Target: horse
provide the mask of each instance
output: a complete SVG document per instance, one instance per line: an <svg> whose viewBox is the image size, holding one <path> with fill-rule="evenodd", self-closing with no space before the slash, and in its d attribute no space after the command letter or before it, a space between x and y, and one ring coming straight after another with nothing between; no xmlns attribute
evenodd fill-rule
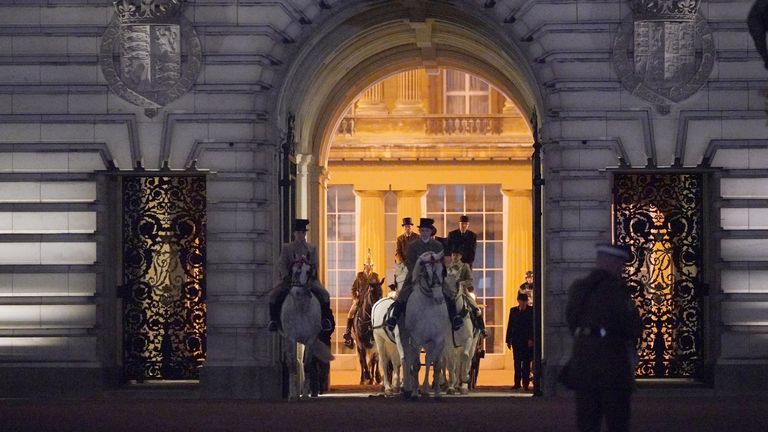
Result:
<svg viewBox="0 0 768 432"><path fill-rule="evenodd" d="M401 381L401 376L400 371L403 358L403 350L398 326L391 334L387 329L385 323L390 314L391 308L394 303L394 298L390 296L381 299L374 304L372 308L371 315L376 351L378 352L380 365L386 371L390 364L392 369L391 378L389 373L383 373L384 389L385 396L391 396L400 391Z"/></svg>
<svg viewBox="0 0 768 432"><path fill-rule="evenodd" d="M373 384L375 380L378 385L382 380L381 375L378 367L379 361L377 352L374 349L374 333L372 321L372 305L382 298L382 291L381 287L384 282L385 278L376 283L367 285L363 292L359 293L358 304L353 318L352 335L356 348L361 369L360 384Z"/></svg>
<svg viewBox="0 0 768 432"><path fill-rule="evenodd" d="M460 329L452 332L452 337L446 344L444 354L444 360L447 373L447 394L454 394L457 390L464 395L468 394L470 381L470 369L480 334L479 330L475 327L471 317L471 312L468 298L469 294L464 283L458 283L454 290L449 290L449 298L456 303L456 310L460 312L463 317L463 324Z"/></svg>
<svg viewBox="0 0 768 432"><path fill-rule="evenodd" d="M305 363L308 370L308 363L314 356L326 363L334 359L330 349L317 338L322 329L320 304L311 291L311 275L315 273L304 256L296 257L291 268L291 284L289 292L282 305L281 311L282 333L287 340L285 356L289 365L289 396L290 400L296 400L303 396L308 396L308 384L304 379Z"/></svg>
<svg viewBox="0 0 768 432"><path fill-rule="evenodd" d="M431 367L433 371L433 394L435 399L440 399L439 373L442 367L442 356L446 339L450 335L451 329L443 293L443 285L453 283L453 277L444 277L443 253L425 252L418 258L411 278L414 289L408 299L405 317L400 319L404 325L400 326L400 332L403 343L405 367L403 396L408 399L417 397L418 374L420 365L420 351L423 347L426 351L425 374L422 386L422 392L425 396L429 394L429 372Z"/></svg>

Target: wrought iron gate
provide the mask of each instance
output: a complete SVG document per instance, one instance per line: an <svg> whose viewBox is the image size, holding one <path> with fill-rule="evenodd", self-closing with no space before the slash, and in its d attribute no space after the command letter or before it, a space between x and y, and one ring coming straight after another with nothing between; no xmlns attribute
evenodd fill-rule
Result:
<svg viewBox="0 0 768 432"><path fill-rule="evenodd" d="M626 266L624 274L642 318L644 329L638 352L639 362L636 373L638 377L689 377L694 375L701 359L699 350L702 343L701 315L699 303L700 271L702 260L702 175L696 174L614 174L614 233L616 242L631 246L633 261Z"/></svg>
<svg viewBox="0 0 768 432"><path fill-rule="evenodd" d="M206 349L206 290L205 269L206 247L206 176L137 176L123 178L123 344L124 350L123 362L125 379L196 379L205 357Z"/></svg>

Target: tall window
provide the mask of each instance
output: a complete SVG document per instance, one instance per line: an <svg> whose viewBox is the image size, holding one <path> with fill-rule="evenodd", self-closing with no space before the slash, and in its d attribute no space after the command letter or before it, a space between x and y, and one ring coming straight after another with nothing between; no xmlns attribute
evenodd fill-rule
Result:
<svg viewBox="0 0 768 432"><path fill-rule="evenodd" d="M397 197L395 193L390 191L385 196L385 225L386 275L386 286L394 281L394 259L396 247L396 241L397 237L400 233L398 228L400 224L397 218ZM387 290L385 285L381 288L386 296ZM380 273L379 276L383 277L384 275Z"/></svg>
<svg viewBox="0 0 768 432"><path fill-rule="evenodd" d="M470 220L469 229L476 233L478 239L473 270L474 286L478 304L483 305L488 335L485 348L488 353L503 353L504 336L503 331L504 309L503 297L504 293L503 280L504 251L503 244L503 198L500 185L429 185L427 193L427 216L435 220L439 237L446 237L448 232L458 228L459 217L463 214L468 215Z"/></svg>
<svg viewBox="0 0 768 432"><path fill-rule="evenodd" d="M449 69L444 69L444 105L446 114L471 114L484 115L490 113L490 85L485 81L475 76L460 71Z"/></svg>
<svg viewBox="0 0 768 432"><path fill-rule="evenodd" d="M334 354L351 354L355 351L346 348L341 337L345 330L347 314L351 306L351 287L356 275L356 202L352 185L334 185L328 187L327 198L327 271L328 278L326 285L331 297L331 306L334 312L337 327L332 340L332 350Z"/></svg>

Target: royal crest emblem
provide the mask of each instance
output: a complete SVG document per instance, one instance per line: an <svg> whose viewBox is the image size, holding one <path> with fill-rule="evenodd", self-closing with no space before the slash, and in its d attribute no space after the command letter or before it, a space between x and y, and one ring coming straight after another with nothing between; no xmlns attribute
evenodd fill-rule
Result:
<svg viewBox="0 0 768 432"><path fill-rule="evenodd" d="M180 14L185 0L119 0L114 2L115 16L103 36L100 55L100 65L110 89L119 96L133 104L145 108L145 114L150 117L156 115L158 109L181 96L191 88L200 72L202 55L201 45L192 25Z"/></svg>
<svg viewBox="0 0 768 432"><path fill-rule="evenodd" d="M633 94L654 104L661 113L668 113L670 104L682 101L695 93L706 82L713 68L715 51L711 32L705 20L697 13L702 0L632 0L632 17L624 20L614 41L613 54L613 65L624 87Z"/></svg>

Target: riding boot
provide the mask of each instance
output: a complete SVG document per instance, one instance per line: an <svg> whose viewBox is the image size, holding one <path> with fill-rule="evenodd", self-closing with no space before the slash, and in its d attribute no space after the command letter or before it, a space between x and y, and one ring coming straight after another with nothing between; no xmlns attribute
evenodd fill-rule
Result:
<svg viewBox="0 0 768 432"><path fill-rule="evenodd" d="M347 325L346 329L343 336L343 342L346 347L350 349L354 348L354 342L351 335L351 331L353 324L354 318L348 318Z"/></svg>
<svg viewBox="0 0 768 432"><path fill-rule="evenodd" d="M487 333L485 325L483 316L482 315L479 311L476 311L475 315L475 319L474 321L478 329L483 336L487 336Z"/></svg>
<svg viewBox="0 0 768 432"><path fill-rule="evenodd" d="M395 327L397 324L402 313L404 313L407 305L403 302L396 300L394 303L391 316L386 320L386 325L389 331L394 331Z"/></svg>
<svg viewBox="0 0 768 432"><path fill-rule="evenodd" d="M462 317L457 314L455 301L446 297L445 299L448 311L449 319L451 323L452 328L454 331L458 330L462 327L463 323Z"/></svg>
<svg viewBox="0 0 768 432"><path fill-rule="evenodd" d="M335 322L332 310L329 302L320 302L321 306L322 331L327 332L332 332L335 326Z"/></svg>
<svg viewBox="0 0 768 432"><path fill-rule="evenodd" d="M268 326L268 330L272 332L277 331L279 327L279 324L281 308L280 304L274 303L269 303L269 311L270 321Z"/></svg>

